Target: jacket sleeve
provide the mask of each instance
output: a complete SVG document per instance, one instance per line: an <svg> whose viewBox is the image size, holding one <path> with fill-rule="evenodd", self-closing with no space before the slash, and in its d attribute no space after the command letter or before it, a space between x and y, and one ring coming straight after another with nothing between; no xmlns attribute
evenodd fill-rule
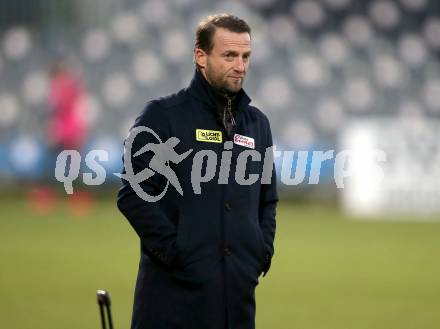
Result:
<svg viewBox="0 0 440 329"><path fill-rule="evenodd" d="M263 276L265 276L269 270L274 252L274 242L276 226L276 208L278 200L277 189L276 172L272 157L271 156L272 170L272 174L269 183L261 184L259 207L259 221L267 251L266 256L265 265L263 269ZM271 131L269 124L267 120L267 149L273 146ZM268 150L272 153L272 148Z"/></svg>
<svg viewBox="0 0 440 329"><path fill-rule="evenodd" d="M122 179L122 186L118 194L117 206L127 219L139 237L141 242L142 247L153 260L169 267L173 266L176 256L175 239L176 241L176 229L175 225L166 215L160 207L158 202L152 202L146 201L138 195L130 184L126 179ZM147 127L153 130L160 138L163 143L169 138L168 125L162 110L156 102L151 102L137 119L130 132L133 132L133 128L140 127ZM132 167L135 174L147 168L154 153L149 151L137 156L133 156L136 152L148 143L152 143L156 144L160 142L150 132L142 132L137 135L132 144L131 152L127 153L127 138L124 143L124 156L130 154ZM149 195L155 196L164 191L166 180L160 175L156 173L155 174L139 184L143 191ZM124 164L122 175L126 174L126 168L127 162L123 160Z"/></svg>

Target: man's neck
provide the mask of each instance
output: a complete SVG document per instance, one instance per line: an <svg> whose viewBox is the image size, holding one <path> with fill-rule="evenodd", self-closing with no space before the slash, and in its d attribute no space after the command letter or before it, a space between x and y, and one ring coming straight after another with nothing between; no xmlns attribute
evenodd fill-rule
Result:
<svg viewBox="0 0 440 329"><path fill-rule="evenodd" d="M213 85L206 76L205 72L204 70L196 69L198 70L212 92L217 101L221 101L223 98L226 102L228 98L233 100L236 96L238 94L227 90L223 88L219 88Z"/></svg>

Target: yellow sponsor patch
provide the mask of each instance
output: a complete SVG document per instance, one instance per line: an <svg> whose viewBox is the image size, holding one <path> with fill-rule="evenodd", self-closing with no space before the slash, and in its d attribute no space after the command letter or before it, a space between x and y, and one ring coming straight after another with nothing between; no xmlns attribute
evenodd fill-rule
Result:
<svg viewBox="0 0 440 329"><path fill-rule="evenodd" d="M208 130L200 129L196 129L196 140L198 141L205 142L222 143L222 132L220 131Z"/></svg>

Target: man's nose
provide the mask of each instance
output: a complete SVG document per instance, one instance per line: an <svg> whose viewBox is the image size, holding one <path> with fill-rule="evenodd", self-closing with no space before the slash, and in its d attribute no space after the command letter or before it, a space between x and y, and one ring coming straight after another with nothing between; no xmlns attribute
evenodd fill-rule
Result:
<svg viewBox="0 0 440 329"><path fill-rule="evenodd" d="M245 64L243 59L239 57L238 56L235 64L235 70L238 72L243 73L245 70Z"/></svg>

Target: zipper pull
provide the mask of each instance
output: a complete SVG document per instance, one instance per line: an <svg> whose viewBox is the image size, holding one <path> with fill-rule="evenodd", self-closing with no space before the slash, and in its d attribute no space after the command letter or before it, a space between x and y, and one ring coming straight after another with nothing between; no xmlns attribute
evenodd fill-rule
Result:
<svg viewBox="0 0 440 329"><path fill-rule="evenodd" d="M231 97L230 99L227 95L226 97L228 102L227 107L228 112L230 116L232 125L235 126L235 120L232 113L232 102Z"/></svg>

